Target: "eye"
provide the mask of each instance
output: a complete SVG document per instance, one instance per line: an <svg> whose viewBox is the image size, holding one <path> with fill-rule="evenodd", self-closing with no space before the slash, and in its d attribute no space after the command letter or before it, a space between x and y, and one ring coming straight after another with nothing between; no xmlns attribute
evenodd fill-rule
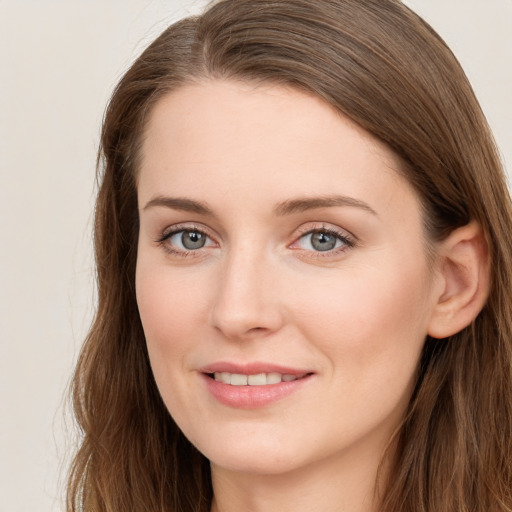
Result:
<svg viewBox="0 0 512 512"><path fill-rule="evenodd" d="M311 230L300 237L294 245L298 248L305 250L319 252L326 252L353 247L355 243L345 234L324 228L322 229Z"/></svg>
<svg viewBox="0 0 512 512"><path fill-rule="evenodd" d="M188 229L177 228L165 234L158 240L158 243L164 246L165 250L171 253L179 255L186 255L191 252L198 251L201 249L215 245L215 242L205 233L203 231L196 228Z"/></svg>

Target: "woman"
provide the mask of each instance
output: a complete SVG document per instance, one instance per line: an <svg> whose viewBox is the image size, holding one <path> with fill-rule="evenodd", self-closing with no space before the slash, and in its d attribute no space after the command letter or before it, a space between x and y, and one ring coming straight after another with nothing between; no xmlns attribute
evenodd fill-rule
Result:
<svg viewBox="0 0 512 512"><path fill-rule="evenodd" d="M168 28L137 60L116 88L105 117L100 152L102 171L96 214L95 242L98 273L98 313L79 360L74 382L74 403L83 438L69 481L69 510L128 511L334 510L367 511L512 511L512 310L512 219L509 194L491 134L467 80L453 55L431 28L397 0L225 0L213 4L201 17L186 19Z"/></svg>

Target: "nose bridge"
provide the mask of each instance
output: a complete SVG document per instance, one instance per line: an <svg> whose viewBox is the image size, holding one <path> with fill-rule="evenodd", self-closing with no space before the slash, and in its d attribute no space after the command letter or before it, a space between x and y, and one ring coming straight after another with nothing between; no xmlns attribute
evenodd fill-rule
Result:
<svg viewBox="0 0 512 512"><path fill-rule="evenodd" d="M223 262L223 267L218 279L214 303L211 312L212 324L226 336L230 338L241 338L259 333L267 333L278 329L282 321L280 309L271 283L276 275L273 265L265 251L251 244L239 243L231 248Z"/></svg>

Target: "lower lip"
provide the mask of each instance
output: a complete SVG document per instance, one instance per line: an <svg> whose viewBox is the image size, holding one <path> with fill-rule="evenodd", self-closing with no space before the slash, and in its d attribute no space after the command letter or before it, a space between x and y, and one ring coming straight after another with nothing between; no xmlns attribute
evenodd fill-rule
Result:
<svg viewBox="0 0 512 512"><path fill-rule="evenodd" d="M276 402L300 390L305 384L311 380L312 375L308 375L302 378L289 382L258 386L236 386L223 383L215 380L205 374L201 374L211 395L221 403L230 407L245 409L254 409L266 406Z"/></svg>

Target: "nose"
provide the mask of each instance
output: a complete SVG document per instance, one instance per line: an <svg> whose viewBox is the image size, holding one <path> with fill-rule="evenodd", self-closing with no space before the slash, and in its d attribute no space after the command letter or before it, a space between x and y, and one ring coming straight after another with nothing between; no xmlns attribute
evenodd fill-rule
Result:
<svg viewBox="0 0 512 512"><path fill-rule="evenodd" d="M261 252L248 250L233 250L223 263L223 267L217 280L217 287L211 312L211 324L226 337L233 340L240 340L268 335L277 331L281 328L284 322L284 310L278 287L278 269Z"/></svg>

